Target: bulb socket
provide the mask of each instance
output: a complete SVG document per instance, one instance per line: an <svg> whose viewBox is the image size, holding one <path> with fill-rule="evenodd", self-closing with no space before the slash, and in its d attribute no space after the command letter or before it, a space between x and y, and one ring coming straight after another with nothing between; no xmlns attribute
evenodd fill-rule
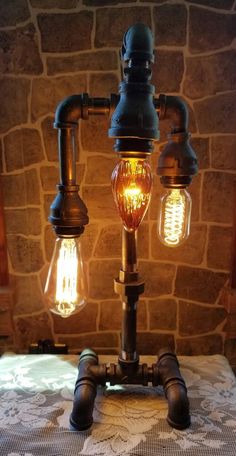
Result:
<svg viewBox="0 0 236 456"><path fill-rule="evenodd" d="M53 230L54 230L58 238L68 239L80 237L80 236L84 231L84 226L76 227L71 227L53 226Z"/></svg>
<svg viewBox="0 0 236 456"><path fill-rule="evenodd" d="M115 141L113 148L120 155L125 158L145 158L152 153L154 148L152 140L135 138L117 138Z"/></svg>
<svg viewBox="0 0 236 456"><path fill-rule="evenodd" d="M88 224L89 218L88 220L87 209L84 203L80 197L78 193L79 187L78 185L68 185L66 186L61 184L57 186L58 192L50 208L50 212L49 221L53 226L56 233L59 237L75 237L80 236L84 230L84 225Z"/></svg>
<svg viewBox="0 0 236 456"><path fill-rule="evenodd" d="M172 188L181 189L185 188L190 185L192 180L192 176L161 176L160 181L164 188Z"/></svg>
<svg viewBox="0 0 236 456"><path fill-rule="evenodd" d="M190 135L186 132L177 132L168 136L169 141L161 152L158 163L157 174L161 176L161 183L167 187L176 187L180 188L189 185L191 182L191 177L198 172L197 157L189 142Z"/></svg>

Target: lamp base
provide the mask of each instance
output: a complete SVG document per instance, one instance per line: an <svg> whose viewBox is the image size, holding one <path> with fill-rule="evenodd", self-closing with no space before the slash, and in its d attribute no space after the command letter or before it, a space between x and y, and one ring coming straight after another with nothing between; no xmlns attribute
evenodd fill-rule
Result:
<svg viewBox="0 0 236 456"><path fill-rule="evenodd" d="M95 352L89 349L85 349L81 354L79 364L79 374L75 385L73 409L70 418L70 423L73 428L79 431L87 430L93 424L93 409L98 385L105 386L108 381L111 385L122 384L138 384L146 386L151 382L154 387L162 384L168 404L168 410L167 421L172 428L180 429L184 429L190 426L189 402L187 396L187 389L184 381L180 373L178 360L175 354L167 350L161 350L156 363L151 366L144 364L139 364L138 358L136 361L125 361L119 358L117 364L99 364L98 357Z"/></svg>

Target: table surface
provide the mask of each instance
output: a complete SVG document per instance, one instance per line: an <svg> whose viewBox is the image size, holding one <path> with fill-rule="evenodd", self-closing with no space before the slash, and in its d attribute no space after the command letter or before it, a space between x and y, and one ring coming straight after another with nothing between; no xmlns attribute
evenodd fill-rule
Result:
<svg viewBox="0 0 236 456"><path fill-rule="evenodd" d="M183 431L173 429L166 423L167 403L164 397L162 387L147 387L131 385L99 388L94 408L94 423L89 431L77 432L69 428L69 417L72 407L74 385L77 377L78 355L15 355L4 355L0 360L0 456L73 456L84 455L115 456L119 455L132 456L182 455L187 456L236 456L236 383L234 375L225 357L221 355L184 357L179 357L181 372L187 384L191 413L191 427ZM100 356L101 362L116 362L117 358L112 356ZM155 357L142 357L141 362L154 363Z"/></svg>

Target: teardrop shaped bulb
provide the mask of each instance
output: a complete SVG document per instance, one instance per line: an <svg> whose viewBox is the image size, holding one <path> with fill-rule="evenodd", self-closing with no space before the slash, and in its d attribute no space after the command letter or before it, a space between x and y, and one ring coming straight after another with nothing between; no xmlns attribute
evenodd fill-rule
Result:
<svg viewBox="0 0 236 456"><path fill-rule="evenodd" d="M65 318L81 310L81 309L86 303L87 282L82 259L79 238L57 238L56 241L52 258L44 291L46 304L51 312L59 315Z"/></svg>
<svg viewBox="0 0 236 456"><path fill-rule="evenodd" d="M149 163L145 159L129 158L131 159L122 158L113 170L111 181L112 181L112 188L115 201L120 216L127 231L133 231L137 229L143 219L148 208L151 194L152 182L152 175Z"/></svg>

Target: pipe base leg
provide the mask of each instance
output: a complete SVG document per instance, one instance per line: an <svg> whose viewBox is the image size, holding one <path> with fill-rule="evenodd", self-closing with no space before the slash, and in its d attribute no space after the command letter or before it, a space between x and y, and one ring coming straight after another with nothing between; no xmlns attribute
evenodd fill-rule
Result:
<svg viewBox="0 0 236 456"><path fill-rule="evenodd" d="M77 388L75 396L73 408L70 417L70 424L75 430L82 431L89 429L93 423L93 412L94 402L96 395L96 389L91 385L86 384L82 384Z"/></svg>
<svg viewBox="0 0 236 456"><path fill-rule="evenodd" d="M179 385L173 385L170 394L167 393L167 399L169 404L168 411L167 421L170 426L174 428L179 430L183 430L189 427L191 423L189 412L189 404L187 396L186 388L181 386Z"/></svg>
<svg viewBox="0 0 236 456"><path fill-rule="evenodd" d="M163 385L164 390L168 403L168 412L167 421L170 426L177 429L181 430L185 429L189 427L191 423L189 409L189 403L187 395L187 389L184 380L180 374L179 365L177 358L175 354L168 351L166 352L162 351L159 356L157 364L159 380L159 384Z"/></svg>
<svg viewBox="0 0 236 456"><path fill-rule="evenodd" d="M79 431L83 431L90 428L93 423L93 412L95 397L96 399L97 387L96 380L91 373L90 368L91 366L98 365L98 358L96 354L92 350L86 349L81 354L79 364L79 372L77 380L75 386L73 407L72 412L70 416L70 424L74 429Z"/></svg>

